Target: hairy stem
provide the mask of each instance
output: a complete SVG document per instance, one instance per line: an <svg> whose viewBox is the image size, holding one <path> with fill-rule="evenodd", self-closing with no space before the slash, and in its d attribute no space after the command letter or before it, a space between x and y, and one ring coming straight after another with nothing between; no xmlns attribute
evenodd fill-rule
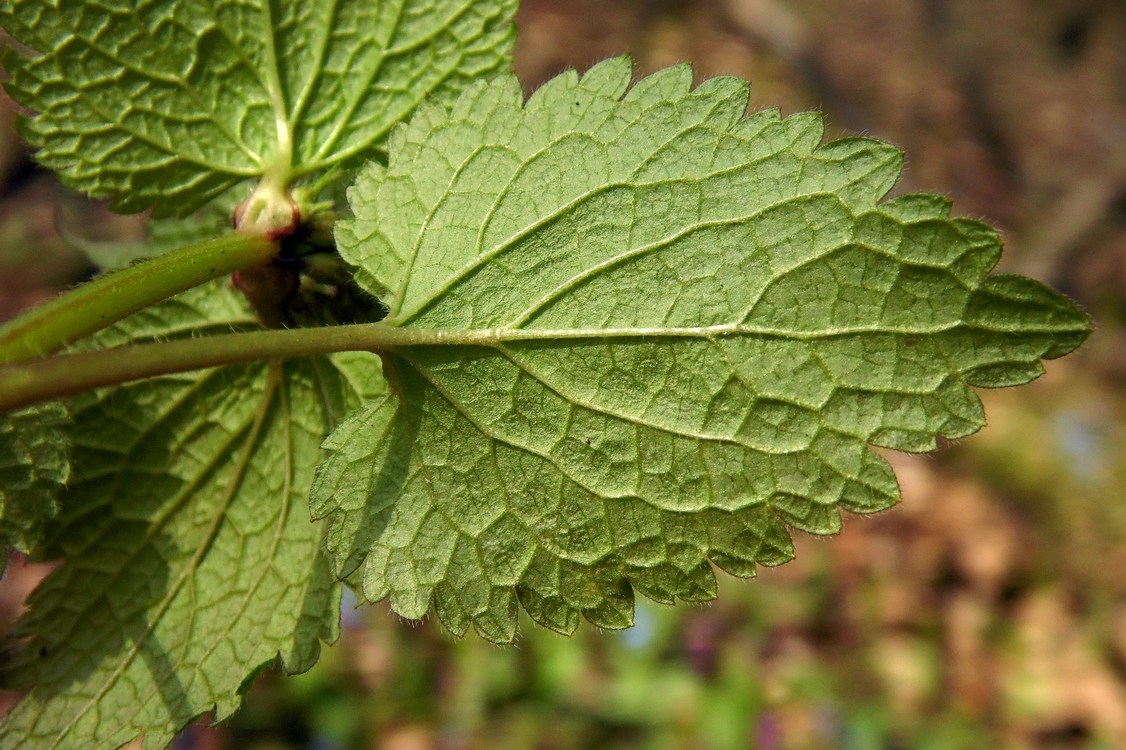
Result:
<svg viewBox="0 0 1126 750"><path fill-rule="evenodd" d="M266 265L277 253L277 244L265 237L234 233L224 237L190 245L118 271L108 273L61 295L0 327L0 364L13 363L44 356L100 330L129 315L190 288L241 269Z"/></svg>
<svg viewBox="0 0 1126 750"><path fill-rule="evenodd" d="M94 389L162 375L226 365L346 351L381 350L400 344L420 343L417 332L376 323L367 324L284 330L270 330L225 334L166 342L142 344L92 352L62 355L0 367L0 414L38 402L72 395ZM443 332L434 331L423 337L439 344Z"/></svg>

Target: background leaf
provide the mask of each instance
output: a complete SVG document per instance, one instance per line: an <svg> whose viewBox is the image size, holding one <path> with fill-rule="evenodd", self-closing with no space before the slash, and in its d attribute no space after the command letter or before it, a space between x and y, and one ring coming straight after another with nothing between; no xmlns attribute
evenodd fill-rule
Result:
<svg viewBox="0 0 1126 750"><path fill-rule="evenodd" d="M7 87L16 101L39 114L23 122L22 135L39 150L37 158L75 188L98 198L113 197L115 209L131 213L151 206L157 214L184 215L241 181L260 176L269 169L300 175L342 164L359 164L378 150L388 130L425 98L450 96L478 77L509 68L516 0L304 0L217 2L209 0L110 0L94 3L18 0L0 5L0 24L22 45L38 52L25 58L10 49L4 63L12 78Z"/></svg>
<svg viewBox="0 0 1126 750"><path fill-rule="evenodd" d="M48 549L66 559L29 598L30 610L17 629L26 639L6 678L31 690L0 727L0 744L24 743L29 747L116 747L144 734L146 747L164 747L189 720L214 709L220 720L234 711L251 676L280 656L288 672L301 672L316 662L320 640L333 641L337 635L340 591L323 553L323 526L309 521L306 498L321 439L342 414L358 405L361 391L380 388L370 354L207 371L147 381L74 400L74 467L68 497ZM239 295L213 283L137 315L98 336L100 346L250 327L254 321Z"/></svg>
<svg viewBox="0 0 1126 750"><path fill-rule="evenodd" d="M190 244L214 239L230 229L232 213L236 204L223 198L219 198L190 215L176 218L150 219L145 224L145 240L113 240L89 238L83 235L82 227L69 223L60 223L59 230L66 242L80 252L101 270L113 270L127 266L138 260L155 257Z"/></svg>
<svg viewBox="0 0 1126 750"><path fill-rule="evenodd" d="M30 554L41 541L45 527L58 513L58 496L65 486L70 473L69 452L69 414L63 405L49 402L0 418L0 542Z"/></svg>
<svg viewBox="0 0 1126 750"><path fill-rule="evenodd" d="M949 218L949 202L935 196L907 196L876 205L900 174L900 152L876 140L848 139L821 145L821 118L765 111L745 118L746 83L714 78L692 91L689 67L670 68L630 87L631 63L621 58L547 83L524 107L516 80L473 87L453 107L427 106L392 137L389 166L370 165L349 194L356 217L337 232L342 253L360 268L360 279L391 308L386 323L419 332L416 342L383 357L392 392L347 420L325 443L332 451L314 482L313 513L331 518L328 546L342 575L362 567L365 594L409 617L422 617L432 606L448 628L506 642L514 636L518 600L541 625L570 633L581 613L602 628L631 624L635 589L659 601L711 599L716 591L710 560L735 575L751 576L757 563L778 564L792 555L788 527L824 535L840 530L840 508L866 514L888 507L899 497L893 472L868 444L915 451L973 432L983 423L982 406L969 387L1024 383L1041 372L1039 359L1063 355L1087 336L1088 318L1069 301L1033 280L989 275L1001 252L996 233L978 222Z"/></svg>

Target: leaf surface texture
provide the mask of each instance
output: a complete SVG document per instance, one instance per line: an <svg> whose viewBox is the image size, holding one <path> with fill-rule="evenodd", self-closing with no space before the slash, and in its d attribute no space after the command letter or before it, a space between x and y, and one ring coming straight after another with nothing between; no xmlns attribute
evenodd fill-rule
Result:
<svg viewBox="0 0 1126 750"><path fill-rule="evenodd" d="M156 213L184 215L239 182L270 172L299 175L340 165L354 167L377 152L390 128L425 98L450 96L478 77L506 70L510 61L516 0L95 0L13 0L0 6L0 24L30 52L24 57L11 50L5 60L12 97L37 115L22 122L23 135L38 149L37 159L76 188L97 197L113 197L115 209L130 212L152 207Z"/></svg>
<svg viewBox="0 0 1126 750"><path fill-rule="evenodd" d="M0 418L0 543L11 546L25 553L30 553L38 547L47 526L58 514L59 500L70 474L69 449L69 415L65 407L55 402L36 406Z"/></svg>

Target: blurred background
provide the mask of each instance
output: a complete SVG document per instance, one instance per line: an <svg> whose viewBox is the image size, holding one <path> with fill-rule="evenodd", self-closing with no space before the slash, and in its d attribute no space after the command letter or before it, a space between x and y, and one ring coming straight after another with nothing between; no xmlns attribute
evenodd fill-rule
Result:
<svg viewBox="0 0 1126 750"><path fill-rule="evenodd" d="M1098 329L1079 352L1055 364L1031 387L982 394L990 424L980 435L926 456L891 455L904 493L901 507L874 518L848 518L839 538L798 538L796 561L746 582L722 576L717 603L669 608L640 601L634 630L606 634L586 625L570 640L525 625L517 646L499 649L471 635L456 642L434 622L406 623L381 606L344 609L345 634L310 673L293 679L265 673L251 688L243 710L224 727L193 726L177 742L176 748L457 750L536 748L796 749L1126 748L1126 225L1126 2L1106 0L523 0L515 65L529 91L561 70L629 52L641 73L692 60L699 79L727 73L751 80L751 109L824 110L828 137L862 133L890 141L907 151L907 168L895 192L933 191L953 197L956 212L998 225L1007 243L1001 269L1033 276L1069 293L1091 312ZM11 128L12 104L0 95L0 319L48 296L92 270L64 238L77 225L85 237L141 238L141 219L122 220L68 192L33 167ZM16 564L0 587L0 627L7 630L41 570Z"/></svg>

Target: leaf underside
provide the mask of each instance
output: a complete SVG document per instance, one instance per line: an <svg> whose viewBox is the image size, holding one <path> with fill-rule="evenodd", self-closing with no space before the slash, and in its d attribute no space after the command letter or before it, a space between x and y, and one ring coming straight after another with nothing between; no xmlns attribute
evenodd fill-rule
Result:
<svg viewBox="0 0 1126 750"><path fill-rule="evenodd" d="M449 628L505 643L515 636L519 603L540 625L573 632L580 615L607 629L631 625L635 590L661 602L711 600L717 590L711 563L740 577L792 557L791 528L822 535L840 530L840 509L869 514L896 503L899 489L891 469L869 446L929 451L937 438L969 435L984 423L980 402L969 386L1012 386L1038 376L1041 358L1062 356L1086 337L1089 320L1071 302L1032 280L989 274L1002 250L996 233L977 221L950 218L946 199L915 194L879 203L901 173L901 154L888 144L855 138L823 144L820 116L766 111L746 117L746 83L721 77L693 89L689 67L671 68L630 86L631 64L622 58L552 80L525 104L514 77L470 88L451 107L425 106L390 138L388 166L368 165L348 195L356 218L338 225L337 242L363 284L391 308L385 323L408 330L444 332L441 345L403 345L382 356L389 391L344 422L324 444L332 451L313 482L313 515L330 519L328 546L338 574L362 577L364 594L413 619L433 609Z"/></svg>
<svg viewBox="0 0 1126 750"><path fill-rule="evenodd" d="M74 188L98 198L114 198L114 209L132 213L151 207L157 215L184 215L236 184L274 169L297 175L360 164L381 149L388 130L427 97L450 97L476 78L503 71L509 67L516 0L108 0L78 3L61 0L10 0L0 5L0 25L33 54L25 57L10 49L3 62L11 77L7 89L18 103L39 114L22 122L22 134L38 150L37 158Z"/></svg>
<svg viewBox="0 0 1126 750"><path fill-rule="evenodd" d="M220 720L234 711L251 676L280 657L289 673L307 670L316 660L320 641L336 639L340 591L323 551L323 527L308 520L307 497L321 439L343 414L358 405L374 367L371 355L346 356L232 368L156 379L74 400L73 471L57 531L46 541L47 556L64 556L64 562L32 595L17 633L26 640L5 673L6 683L31 689L0 726L0 747L22 742L35 747L116 747L144 734L145 747L164 747L187 721L214 709ZM129 319L98 336L101 346L250 327L254 318L233 292L213 283Z"/></svg>

